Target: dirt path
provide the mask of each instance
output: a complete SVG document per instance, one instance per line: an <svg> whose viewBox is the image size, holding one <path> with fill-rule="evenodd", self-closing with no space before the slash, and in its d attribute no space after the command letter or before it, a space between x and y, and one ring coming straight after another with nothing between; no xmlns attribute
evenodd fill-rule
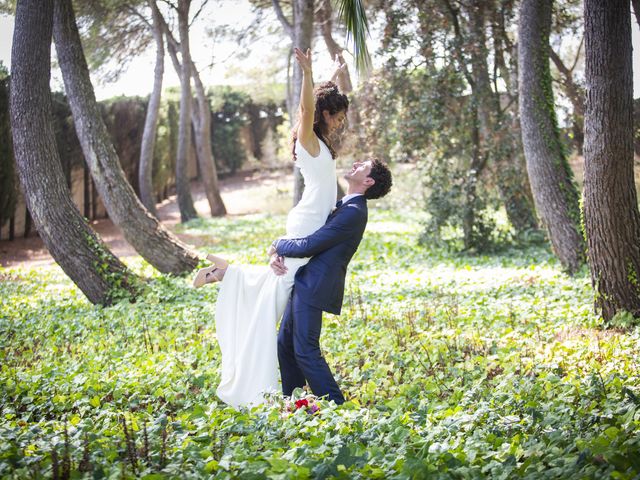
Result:
<svg viewBox="0 0 640 480"><path fill-rule="evenodd" d="M257 172L241 172L220 182L222 196L230 217L268 211L282 213L286 212L291 206L291 188L293 180L290 173L281 171ZM33 266L54 263L52 258L36 233L27 238L19 238L13 241L0 241L0 265L4 267ZM108 218L91 222L92 227L107 244L114 254L120 257L138 255L135 251L124 239L119 229ZM159 219L171 230L181 221L175 195L170 197L157 206ZM196 209L201 217L208 217L208 204L201 183L192 183L192 194Z"/></svg>

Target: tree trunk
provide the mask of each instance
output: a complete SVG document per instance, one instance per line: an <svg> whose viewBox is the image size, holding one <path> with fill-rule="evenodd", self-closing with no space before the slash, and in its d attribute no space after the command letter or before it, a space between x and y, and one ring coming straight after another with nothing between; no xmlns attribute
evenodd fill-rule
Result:
<svg viewBox="0 0 640 480"><path fill-rule="evenodd" d="M331 4L331 0L322 0L321 4L316 13L319 26L327 48L332 59L337 57L341 64L346 63L342 54L343 50L333 38L333 13ZM354 138L358 139L362 137L360 130L361 120L358 107L355 103L355 99L352 95L347 115L349 129L355 132ZM337 80L337 84L341 92L345 94L350 94L353 90L352 82L348 68L347 66ZM342 138L337 146L339 149Z"/></svg>
<svg viewBox="0 0 640 480"><path fill-rule="evenodd" d="M492 12L491 28L494 51L494 73L499 73L506 86L506 93L509 104L500 114L499 121L499 135L503 138L499 143L504 146L505 150L496 165L496 174L499 188L510 222L518 233L523 233L530 230L539 228L535 210L533 196L526 172L526 163L523 150L517 91L517 85L514 85L515 67L513 60L507 65L504 53L509 53L512 59L517 57L517 52L506 30L506 18L510 18L514 7L512 2L500 2ZM501 109L500 94L496 93L498 99L497 108ZM496 85L493 92L499 92Z"/></svg>
<svg viewBox="0 0 640 480"><path fill-rule="evenodd" d="M473 0L469 5L470 35L469 55L471 59L471 75L473 79L472 92L478 106L480 153L481 158L491 158L491 165L496 174L497 185L501 195L509 221L518 233L537 227L535 215L526 193L530 189L518 157L514 142L509 132L511 125L507 123L501 110L499 94L492 89L488 63L489 54L486 35L486 3L482 0Z"/></svg>
<svg viewBox="0 0 640 480"><path fill-rule="evenodd" d="M564 89L565 94L571 103L573 108L572 128L574 137L574 143L579 155L583 155L584 135L584 89L574 82L572 69L567 68L553 49L550 49L550 57L563 78L560 81ZM580 47L577 54L579 56Z"/></svg>
<svg viewBox="0 0 640 480"><path fill-rule="evenodd" d="M194 117L194 125L196 149L201 174L211 211L212 216L222 216L226 215L226 208L222 199L218 183L217 173L212 151L211 142L211 113L209 103L200 77L192 61L191 64L192 73L195 85L197 104L197 108Z"/></svg>
<svg viewBox="0 0 640 480"><path fill-rule="evenodd" d="M162 89L164 69L164 42L162 32L162 28L159 17L160 13L154 0L150 0L149 5L152 10L153 18L153 34L156 45L156 62L154 72L154 83L153 90L149 99L146 116L141 148L139 171L139 182L140 198L145 207L155 216L156 214L156 205L155 196L153 190L153 155L155 146L157 125Z"/></svg>
<svg viewBox="0 0 640 480"><path fill-rule="evenodd" d="M211 147L211 113L209 104L201 78L189 54L188 60L190 64L191 71L195 86L197 102L197 108L193 109L191 113L195 134L196 151L199 169L204 185L212 216L226 216L226 208L220 194L216 168ZM163 20L163 27L167 39L170 56L176 71L180 76L182 69L177 53L180 46L171 32L166 22Z"/></svg>
<svg viewBox="0 0 640 480"><path fill-rule="evenodd" d="M626 311L640 318L640 214L638 210L633 167L633 97L631 19L627 0L584 0L585 32L586 86L584 216L592 283L596 291L595 305L607 322L618 312Z"/></svg>
<svg viewBox="0 0 640 480"><path fill-rule="evenodd" d="M640 0L631 0L631 1L633 8L635 17L638 24L640 27Z"/></svg>
<svg viewBox="0 0 640 480"><path fill-rule="evenodd" d="M449 18L454 31L453 50L452 54L472 91L470 100L474 119L471 139L473 147L471 161L465 177L463 186L464 198L462 217L463 239L464 249L468 250L474 247L477 218L477 207L478 203L477 188L477 180L486 164L487 157L484 151L483 142L483 133L486 126L481 124L477 91L475 85L476 80L473 75L479 76L478 68L473 72L474 62L470 62L473 70L469 71L464 53L467 49L474 52L475 48L463 35L459 19L459 10L448 0L441 0L440 7ZM475 13L470 5L468 15L473 19ZM421 4L421 13L426 13L427 4ZM476 51L475 61L479 56Z"/></svg>
<svg viewBox="0 0 640 480"><path fill-rule="evenodd" d="M313 28L314 6L314 0L293 0L293 21L291 25L283 15L279 4L279 0L272 0L274 7L283 27L290 37L292 42L292 46L298 48L304 52L311 47ZM287 103L288 112L292 129L296 122L300 97L302 78L302 72L297 62L293 62L293 73L291 81L291 88L288 92ZM304 190L304 180L298 168L294 166L294 189L293 202L294 206L298 203Z"/></svg>
<svg viewBox="0 0 640 480"><path fill-rule="evenodd" d="M332 60L338 57L341 64L346 63L342 54L343 48L333 39L333 12L330 0L321 0L321 4L317 11L317 17L320 30ZM337 80L337 84L342 93L347 94L353 91L352 83L349 71L347 67Z"/></svg>
<svg viewBox="0 0 640 480"><path fill-rule="evenodd" d="M473 151L471 163L464 181L464 189L465 201L463 209L463 219L462 223L463 231L463 244L465 250L470 250L476 245L476 241L477 206L478 202L477 189L477 182L479 174L485 167L487 158L482 151L480 129L479 125L477 104L474 102L473 111L475 121L472 133Z"/></svg>
<svg viewBox="0 0 640 480"><path fill-rule="evenodd" d="M191 115L192 107L191 84L191 67L190 62L183 61L180 70L181 93L179 115L179 128L178 149L176 163L176 185L179 209L182 223L198 217L192 198L187 171L189 152L191 141ZM188 22L188 17L190 5L190 0L178 0L178 17L181 53L184 59L189 51Z"/></svg>
<svg viewBox="0 0 640 480"><path fill-rule="evenodd" d="M330 56L332 60L338 57L341 64L345 63L342 53L344 49L333 39L333 12L330 0L321 0L320 5L316 12L319 28ZM352 92L353 88L348 67L339 77L336 82L341 92L346 94Z"/></svg>
<svg viewBox="0 0 640 480"><path fill-rule="evenodd" d="M11 130L9 112L9 88L10 78L0 78L0 215L4 215L4 220L0 220L0 230L3 225L3 221L14 217L18 194L17 181L15 170L15 164L11 138Z"/></svg>
<svg viewBox="0 0 640 480"><path fill-rule="evenodd" d="M125 238L141 256L161 272L177 274L191 271L198 264L198 256L161 225L144 207L127 181L99 110L95 97L82 47L74 14L70 0L56 0L54 12L54 36L58 58L75 124L84 155L99 193L111 218L121 229Z"/></svg>
<svg viewBox="0 0 640 480"><path fill-rule="evenodd" d="M575 274L584 260L584 244L580 231L580 215L578 195L559 135L554 105L549 62L549 34L551 22L552 0L523 0L520 11L518 39L519 75L519 101L523 142L528 174L538 214L548 231L553 250L566 270Z"/></svg>
<svg viewBox="0 0 640 480"><path fill-rule="evenodd" d="M52 110L49 86L50 76L53 0L24 0L17 3L12 52L10 106L16 162L27 206L31 213L41 238L55 260L92 303L107 305L124 294L135 295L138 290L138 279L108 249L90 228L72 201L62 170L51 122Z"/></svg>
<svg viewBox="0 0 640 480"><path fill-rule="evenodd" d="M294 17L292 45L304 51L311 47L313 28L313 22L314 0L293 0L293 19ZM291 107L289 113L292 126L295 125L300 97L302 80L302 71L297 62L293 62L293 69L291 95L292 96L288 103ZM294 183L293 206L297 205L301 198L304 190L304 180L299 169L294 166Z"/></svg>
<svg viewBox="0 0 640 480"><path fill-rule="evenodd" d="M467 47L470 53L471 65L471 74L473 79L472 92L478 106L478 113L481 156L487 156L491 150L494 128L496 122L495 115L499 107L497 97L493 95L487 63L488 53L485 31L485 3L481 0L473 0L469 2L470 38L470 43Z"/></svg>
<svg viewBox="0 0 640 480"><path fill-rule="evenodd" d="M532 191L526 172L526 166L521 139L521 133L520 124L516 116L510 123L504 122L500 127L500 131L496 134L500 137L494 169L501 198L510 223L518 234L523 234L528 231L537 230L539 227L535 212Z"/></svg>
<svg viewBox="0 0 640 480"><path fill-rule="evenodd" d="M476 211L478 207L477 183L488 165L495 178L510 223L518 233L538 227L530 195L530 187L525 175L520 143L514 140L511 123L501 108L499 93L492 88L488 64L489 55L486 32L488 14L498 15L495 4L474 0L463 4L442 0L438 3L443 14L450 20L455 40L452 55L470 86L476 124L472 133L473 157L465 181L465 209L463 216L464 244L467 249L473 246L477 218ZM502 54L504 38L494 37L496 69L500 69L507 84L511 78ZM425 3L421 8L422 18L429 19L429 6ZM423 20L422 31L428 30L427 20ZM432 55L430 50L426 49L424 55ZM461 18L467 20L468 26L461 22ZM500 26L496 24L494 31L498 31ZM462 7L465 15L459 15Z"/></svg>

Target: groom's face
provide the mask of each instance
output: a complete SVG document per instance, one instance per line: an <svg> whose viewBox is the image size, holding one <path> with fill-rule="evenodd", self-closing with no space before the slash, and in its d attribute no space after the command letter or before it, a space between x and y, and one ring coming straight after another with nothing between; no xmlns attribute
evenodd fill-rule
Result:
<svg viewBox="0 0 640 480"><path fill-rule="evenodd" d="M363 185L367 183L372 167L372 161L368 160L364 161L360 161L354 162L350 171L345 174L345 178L348 182L360 185Z"/></svg>

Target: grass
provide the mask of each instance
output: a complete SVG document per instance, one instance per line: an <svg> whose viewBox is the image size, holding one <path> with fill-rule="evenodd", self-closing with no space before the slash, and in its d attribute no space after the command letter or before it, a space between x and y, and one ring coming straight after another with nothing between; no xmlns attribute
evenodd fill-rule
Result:
<svg viewBox="0 0 640 480"><path fill-rule="evenodd" d="M605 330L592 311L593 296L587 271L568 278L545 246L514 249L490 256L456 256L439 248L419 246L420 212L374 209L364 241L350 266L342 316L325 315L321 345L349 401L339 408L320 400L318 413L289 412L281 398L250 411L234 411L215 398L220 356L212 317L218 287L192 290L189 279L159 275L139 258L128 261L134 270L149 277L149 293L141 301L104 308L90 305L58 267L0 269L0 478L13 478L427 478L636 478L640 473L640 425L639 330ZM283 231L284 215L258 214L234 219L200 219L181 226L181 232L238 263L264 263L266 246Z"/></svg>

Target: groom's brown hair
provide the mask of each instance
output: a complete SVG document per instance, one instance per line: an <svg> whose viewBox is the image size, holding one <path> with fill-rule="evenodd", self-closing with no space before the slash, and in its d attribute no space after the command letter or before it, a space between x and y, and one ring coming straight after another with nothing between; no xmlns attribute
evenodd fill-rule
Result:
<svg viewBox="0 0 640 480"><path fill-rule="evenodd" d="M375 199L383 197L390 191L392 184L392 174L387 164L376 158L371 158L372 166L371 171L368 176L373 179L375 183L369 187L364 194L366 199Z"/></svg>

